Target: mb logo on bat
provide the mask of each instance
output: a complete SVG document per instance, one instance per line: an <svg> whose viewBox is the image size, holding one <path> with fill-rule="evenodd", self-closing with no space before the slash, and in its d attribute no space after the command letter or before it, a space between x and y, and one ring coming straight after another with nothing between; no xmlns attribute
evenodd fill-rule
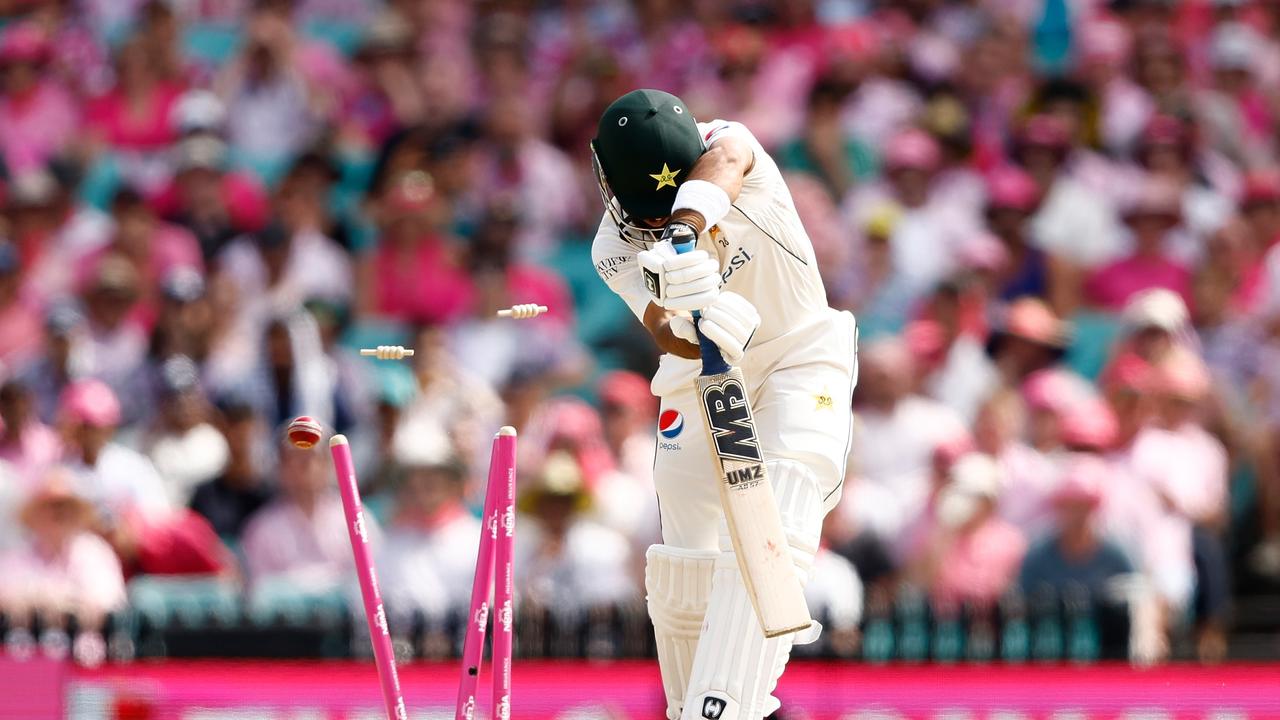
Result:
<svg viewBox="0 0 1280 720"><path fill-rule="evenodd" d="M716 454L722 458L758 463L762 460L754 428L752 415L742 383L739 379L731 377L706 386L702 390L702 398L716 447Z"/></svg>

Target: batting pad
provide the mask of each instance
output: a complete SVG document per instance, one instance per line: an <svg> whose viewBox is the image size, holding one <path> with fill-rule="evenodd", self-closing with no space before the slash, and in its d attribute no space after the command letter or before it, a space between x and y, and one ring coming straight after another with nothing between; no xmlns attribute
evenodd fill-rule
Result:
<svg viewBox="0 0 1280 720"><path fill-rule="evenodd" d="M771 694L786 665L793 644L814 641L821 629L817 623L807 631L765 639L739 570L726 526L722 520L720 543L722 551L716 561L706 616L695 656L686 700L681 716L681 720L757 720L776 711L781 705ZM816 477L807 466L789 459L766 463L796 568L802 582L806 582L818 545L823 513L821 492Z"/></svg>
<svg viewBox="0 0 1280 720"><path fill-rule="evenodd" d="M660 544L651 546L646 553L645 583L648 609L653 624L663 685L667 701L667 717L671 720L679 719L710 594L717 552L708 550L689 550Z"/></svg>

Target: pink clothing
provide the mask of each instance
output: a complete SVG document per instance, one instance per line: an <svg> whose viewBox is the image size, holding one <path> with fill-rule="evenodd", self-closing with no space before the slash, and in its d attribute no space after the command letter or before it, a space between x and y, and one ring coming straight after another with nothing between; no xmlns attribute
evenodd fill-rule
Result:
<svg viewBox="0 0 1280 720"><path fill-rule="evenodd" d="M474 294L474 289L466 271L454 262L443 238L430 236L420 239L407 255L384 243L378 250L373 260L375 277L374 308L378 313L398 319L416 322L445 323L458 319L469 310Z"/></svg>
<svg viewBox="0 0 1280 720"><path fill-rule="evenodd" d="M353 563L341 500L335 492L321 497L309 517L297 505L282 499L269 504L251 518L245 528L242 547L250 580L254 585L273 580L291 583L301 592L332 590L350 573ZM377 530L367 513L365 519L371 533Z"/></svg>
<svg viewBox="0 0 1280 720"><path fill-rule="evenodd" d="M1113 470L1112 479L1104 490L1104 497L1097 516L1102 534L1114 539L1153 585L1154 590L1174 607L1182 607L1189 601L1193 590L1195 573L1192 559L1190 523L1166 511L1164 503L1155 489L1158 477L1163 470L1160 463L1153 463L1151 454L1144 449L1139 451L1139 441L1127 448L1114 453L1108 458Z"/></svg>
<svg viewBox="0 0 1280 720"><path fill-rule="evenodd" d="M536 303L548 307L548 312L541 317L571 329L575 326L572 298L561 276L554 272L535 265L516 263L507 269L507 291L510 298L518 298L520 303Z"/></svg>
<svg viewBox="0 0 1280 720"><path fill-rule="evenodd" d="M1143 431L1135 443L1134 452L1139 461L1152 467L1160 467L1162 471L1151 475L1156 491L1166 498L1171 511L1194 522L1210 519L1224 512L1226 503L1228 464L1227 455L1222 443L1198 425L1190 423L1172 431L1152 428Z"/></svg>
<svg viewBox="0 0 1280 720"><path fill-rule="evenodd" d="M58 433L38 421L30 421L14 439L7 430L0 438L0 459L9 463L20 480L25 483L28 489L36 487L43 479L44 471L61 460L63 451L62 443Z"/></svg>
<svg viewBox="0 0 1280 720"><path fill-rule="evenodd" d="M172 271L185 267L204 272L204 260L196 237L183 227L167 223L158 223L150 240L150 251L141 268L143 295L130 312L129 321L139 327L149 329L154 325L158 311L156 298L160 285ZM113 253L115 248L110 245L91 252L78 260L76 267L76 287L83 290L93 281L103 257Z"/></svg>
<svg viewBox="0 0 1280 720"><path fill-rule="evenodd" d="M38 355L41 349L44 333L44 324L41 312L33 304L18 299L0 310L0 362L9 367L21 367Z"/></svg>
<svg viewBox="0 0 1280 720"><path fill-rule="evenodd" d="M139 108L132 107L130 101L119 88L88 102L85 111L86 124L114 148L130 150L161 150L168 147L175 139L176 134L170 122L171 109L184 90L180 86L166 83L155 87Z"/></svg>
<svg viewBox="0 0 1280 720"><path fill-rule="evenodd" d="M48 81L39 85L28 95L17 98L6 96L0 97L0 151L9 170L14 176L41 168L71 142L78 128L80 115L72 96L61 87Z"/></svg>
<svg viewBox="0 0 1280 720"><path fill-rule="evenodd" d="M123 607L126 599L124 579L119 561L111 547L97 535L85 531L72 538L63 552L50 557L31 546L11 552L0 559L0 576L6 580L0 584L0 601L21 603L30 602L39 607L66 607L94 613L112 611Z"/></svg>
<svg viewBox="0 0 1280 720"><path fill-rule="evenodd" d="M1136 256L1128 257L1105 266L1093 273L1086 282L1084 289L1087 298L1093 303L1109 311L1121 311L1131 297L1142 291L1155 288L1165 288L1178 293L1187 304L1191 305L1191 272L1185 267L1162 257L1153 258Z"/></svg>
<svg viewBox="0 0 1280 720"><path fill-rule="evenodd" d="M185 267L203 272L204 262L198 241L194 235L181 226L162 222L157 224L151 236L149 252L141 269L143 287L155 288L174 270ZM103 257L114 252L114 247L109 245L86 255L78 261L76 287L83 290L94 276Z"/></svg>
<svg viewBox="0 0 1280 720"><path fill-rule="evenodd" d="M1055 529L1055 523L1051 497L1060 484L1062 469L1061 456L1043 453L1029 446L1019 442L1006 447L997 457L1004 472L1005 483L1000 495L998 512L1001 517L1022 531L1027 538L1034 540Z"/></svg>
<svg viewBox="0 0 1280 720"><path fill-rule="evenodd" d="M254 175L241 172L228 172L221 177L220 197L234 229L241 232L254 232L266 226L271 214L270 200L266 191ZM173 220L183 218L188 211L177 182L173 182L148 199L159 216Z"/></svg>
<svg viewBox="0 0 1280 720"><path fill-rule="evenodd" d="M939 560L939 568L931 593L937 599L947 601L959 601L995 602L1016 577L1027 548L1027 542L1017 528L993 516L973 530L958 537L947 549Z"/></svg>

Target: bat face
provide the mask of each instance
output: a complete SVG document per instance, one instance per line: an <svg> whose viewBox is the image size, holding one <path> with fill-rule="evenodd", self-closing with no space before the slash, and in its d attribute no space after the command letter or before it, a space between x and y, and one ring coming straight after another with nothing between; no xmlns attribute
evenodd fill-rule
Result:
<svg viewBox="0 0 1280 720"><path fill-rule="evenodd" d="M766 638L804 629L811 624L801 585L794 569L785 533L765 467L744 378L740 369L732 368L724 373L699 376L696 383L721 480L720 491L730 535L741 572Z"/></svg>

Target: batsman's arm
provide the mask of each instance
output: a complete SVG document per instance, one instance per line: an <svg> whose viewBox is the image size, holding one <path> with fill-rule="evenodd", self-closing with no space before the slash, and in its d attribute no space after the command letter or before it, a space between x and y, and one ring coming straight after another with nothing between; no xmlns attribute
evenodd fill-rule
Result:
<svg viewBox="0 0 1280 720"><path fill-rule="evenodd" d="M700 351L697 345L675 335L670 328L670 320L676 314L651 302L646 309L643 322L653 337L660 350L682 358L695 360L700 358Z"/></svg>
<svg viewBox="0 0 1280 720"><path fill-rule="evenodd" d="M695 162L683 187L695 181L704 181L716 186L726 194L730 203L736 200L742 189L744 180L755 164L754 151L745 139L730 134L714 141L708 150ZM695 208L675 209L669 221L689 223L699 235L707 229L707 216ZM677 205L680 206L681 194L677 194Z"/></svg>
<svg viewBox="0 0 1280 720"><path fill-rule="evenodd" d="M706 187L705 182L715 186L725 199L718 203L732 203L741 192L745 178L755 164L754 150L746 140L732 135L726 135L714 141L708 150L692 166L688 180L682 186L682 194L677 194L676 209L667 223L680 222L689 225L698 236L708 227L706 212L696 209L707 202L705 193L709 190L714 194L717 190ZM674 313L650 302L644 314L643 322L662 351L687 359L699 359L700 355L697 345L675 335L668 326ZM704 183L701 193L693 181ZM727 208L722 206L720 217ZM712 201L708 207L718 204Z"/></svg>

